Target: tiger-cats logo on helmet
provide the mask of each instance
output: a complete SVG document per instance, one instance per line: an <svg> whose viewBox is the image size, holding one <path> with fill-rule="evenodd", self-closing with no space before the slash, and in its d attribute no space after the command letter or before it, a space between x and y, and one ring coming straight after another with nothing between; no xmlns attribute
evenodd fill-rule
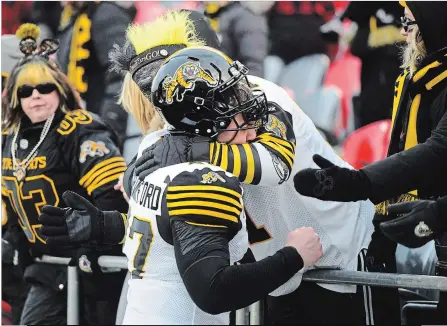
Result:
<svg viewBox="0 0 447 326"><path fill-rule="evenodd" d="M193 91L195 87L195 83L199 81L207 82L205 83L210 86L215 86L219 83L213 77L202 68L198 62L186 62L179 67L176 71L173 77L169 76L165 78L162 85L163 89L166 93L166 104L172 104L175 96L178 103L179 102L183 101L185 93L188 91Z"/></svg>
<svg viewBox="0 0 447 326"><path fill-rule="evenodd" d="M106 146L104 142L100 141L96 142L91 140L88 140L83 142L81 146L80 155L79 159L80 163L84 163L86 160L87 156L91 156L92 157L97 156L101 157L110 152L110 151Z"/></svg>

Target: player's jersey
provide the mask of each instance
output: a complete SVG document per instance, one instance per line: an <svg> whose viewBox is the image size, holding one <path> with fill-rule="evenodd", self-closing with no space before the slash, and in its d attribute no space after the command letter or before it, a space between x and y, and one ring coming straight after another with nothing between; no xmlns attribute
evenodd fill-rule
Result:
<svg viewBox="0 0 447 326"><path fill-rule="evenodd" d="M261 78L250 76L249 80L264 91L269 102L275 103L284 110L291 114L296 145L294 163L290 178L280 186L274 187L266 187L262 185L251 185L243 184L245 205L250 246L257 260L267 257L283 247L288 233L296 228L304 226L312 226L320 236L323 246L323 257L316 263L316 267L326 268L337 268L351 270L357 270L357 256L362 248L367 248L373 231L372 220L374 213L374 206L370 201L342 203L338 202L327 202L300 195L295 189L293 183L293 176L299 171L310 167L317 168L312 158L314 154L319 154L337 165L352 168L345 161L340 158L327 142L323 139L311 120L288 95L282 88ZM271 294L277 296L293 292L300 284L303 270L299 272L290 280ZM320 285L326 288L341 292L355 292L355 286L329 285Z"/></svg>
<svg viewBox="0 0 447 326"><path fill-rule="evenodd" d="M117 183L119 176L126 170L126 164L117 147L115 137L101 120L95 115L83 110L72 111L66 114L58 110L53 120L52 125L36 156L26 169L26 174L22 180L14 175L11 149L14 133L2 133L2 200L5 204L9 222L19 223L35 252L49 255L62 256L69 253L64 250L53 247L47 247L44 239L40 236L39 229L41 225L38 220L42 206L47 205L66 207L61 195L68 189L78 193L92 201L99 208L105 210L115 209L123 212L127 211L127 205L120 192L114 191L113 186ZM17 140L17 147L16 155L17 159L22 160L29 154L39 140L44 123L32 124L23 122Z"/></svg>
<svg viewBox="0 0 447 326"><path fill-rule="evenodd" d="M177 268L170 224L170 220L180 218L188 224L209 227L231 227L236 226L233 237L229 243L230 261L234 263L242 258L248 248L248 238L242 201L242 191L236 178L220 168L207 163L181 163L161 168L145 178L143 182L137 181L133 183L124 252L128 258L128 267L132 276L129 281L128 302L123 324L144 324L229 325L229 313L214 315L207 314L195 305L188 293ZM139 155L165 132L164 130L147 135L140 146ZM232 190L227 186L230 182L237 185L239 192ZM187 251L188 244L181 244Z"/></svg>

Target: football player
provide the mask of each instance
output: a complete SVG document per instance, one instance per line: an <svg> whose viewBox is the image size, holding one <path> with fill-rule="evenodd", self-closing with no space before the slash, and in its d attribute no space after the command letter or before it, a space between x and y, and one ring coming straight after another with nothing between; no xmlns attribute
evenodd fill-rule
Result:
<svg viewBox="0 0 447 326"><path fill-rule="evenodd" d="M127 211L128 207L120 192L113 189L114 183L125 170L126 165L116 145L116 137L97 116L83 110L78 94L56 64L48 57L58 49L58 41L46 39L38 44L39 28L32 24L24 24L18 29L19 45L23 57L15 66L6 82L2 110L2 200L8 220L8 231L18 245L19 262L24 271L25 280L32 284L23 309L20 324L66 324L66 294L67 268L63 266L35 263L33 259L44 254L63 257L79 257L83 272L81 279L84 294L85 320L92 323L112 323L120 295L119 289L122 284L125 273L102 274L98 267L88 265L96 254L91 248L83 250L48 246L40 231L39 215L43 205L64 206L61 195L68 189L78 192L103 209L112 207L121 212ZM103 254L120 254L121 246L117 244L109 248L104 248Z"/></svg>
<svg viewBox="0 0 447 326"><path fill-rule="evenodd" d="M311 121L279 86L262 79L248 76L252 87L257 85L262 88L267 95L270 117L266 126L258 131L258 136L251 144L237 145L229 145L218 142L205 142L191 141L191 137L172 136L163 138L143 154L140 163L145 162L137 171L143 179L168 160L166 148L173 147L178 149L178 155L185 161L190 159L210 162L227 170L244 182L253 184L245 186L246 210L251 217L247 222L251 247L258 260L275 253L283 244L288 233L298 227L311 223L324 235L323 245L326 250L322 260L318 262L318 267L329 267L353 270L365 270L363 249L367 248L372 230L373 205L369 202L350 204L331 203L326 206L295 193L293 186L287 180L297 164L297 170L312 164L312 154L317 153L326 153L345 166L347 166L321 137ZM302 273L297 273L292 279L272 294L271 303L272 320L281 323L295 323L300 320L315 322L345 322L350 320L359 322L372 323L370 289L366 287L303 284L299 289ZM123 98L133 104L127 106L131 111L142 106L133 86L132 74L129 73L123 89ZM147 79L148 84L161 63L154 59L145 69L141 76ZM176 25L168 16L165 20L170 22L157 30L172 31ZM155 116L151 103L145 102L145 116ZM119 63L122 57L132 52L125 47L114 59ZM299 147L300 159L294 161L295 146ZM154 27L147 24L144 30L146 34ZM146 130L151 127L147 121L142 130ZM130 192L132 182L128 182L127 193ZM317 306L324 314L314 312ZM348 314L339 314L342 310L351 312ZM259 185L268 186L275 185L279 187L259 187ZM164 39L162 45L173 39ZM184 39L177 44L187 44ZM145 39L146 44L151 40ZM319 293L315 297L312 293ZM353 305L359 309L352 309ZM160 22L155 26L160 27Z"/></svg>

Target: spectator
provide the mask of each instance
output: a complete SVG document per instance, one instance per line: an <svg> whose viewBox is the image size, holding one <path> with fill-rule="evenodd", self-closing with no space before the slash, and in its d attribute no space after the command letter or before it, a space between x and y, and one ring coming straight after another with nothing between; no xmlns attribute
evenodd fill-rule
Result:
<svg viewBox="0 0 447 326"><path fill-rule="evenodd" d="M11 223L8 223L8 215L6 209L6 205L2 199L1 205L2 207L2 293L2 299L10 304L12 312L12 322L15 326L20 323L20 318L28 290L28 286L23 279L23 274L18 266L17 245L13 236L8 230ZM23 56L19 49L19 42L15 35L2 35L1 43L2 59L1 63L2 81L2 93L7 80L13 68ZM2 132L2 138L4 137Z"/></svg>
<svg viewBox="0 0 447 326"><path fill-rule="evenodd" d="M359 128L373 122L385 119L391 119L392 101L394 95L393 86L396 79L400 72L399 63L399 47L406 39L399 33L398 18L402 13L402 8L396 1L388 2L371 1L363 3L357 2L351 2L341 18L346 18L357 24L358 28L356 33L351 42L351 53L362 60L361 81L361 92L359 97L354 100L355 128Z"/></svg>
<svg viewBox="0 0 447 326"><path fill-rule="evenodd" d="M125 37L125 30L132 21L135 14L133 4L129 2L104 2L71 1L63 2L64 8L61 17L61 22L57 36L60 41L60 50L58 54L58 60L63 70L79 92L82 98L87 104L89 111L100 115L119 136L122 143L126 134L127 120L127 113L116 102L121 88L122 78L109 70L108 52L112 49L114 43L123 44Z"/></svg>
<svg viewBox="0 0 447 326"><path fill-rule="evenodd" d="M48 204L64 207L61 194L68 189L85 194L91 201L105 209L114 207L121 212L127 212L128 207L120 192L113 189L115 183L127 167L116 146L117 139L97 116L81 109L80 97L56 63L48 57L57 50L57 42L53 40L42 41L38 48L39 28L32 24L24 24L16 31L20 40L20 50L25 56L13 69L8 79L2 101L2 199L8 219L7 231L17 248L19 264L30 287L19 324L65 324L67 308L66 295L67 271L66 266L34 263L34 258L44 254L63 257L73 257L82 272L80 282L83 304L83 322L91 324L113 324L125 272L103 274L96 263L97 251L90 249L50 248L40 232L41 225L37 219L43 205ZM102 248L104 254L121 254L121 245Z"/></svg>
<svg viewBox="0 0 447 326"><path fill-rule="evenodd" d="M332 2L328 1L277 1L270 10L267 15L268 19L270 46L269 54L278 56L287 64L301 57L313 54L328 54L329 50L326 42L323 38L320 32L320 27L332 17L334 13L334 6Z"/></svg>
<svg viewBox="0 0 447 326"><path fill-rule="evenodd" d="M211 25L218 33L221 43L222 50L230 57L241 62L248 68L251 75L263 77L263 63L267 53L267 46L268 40L266 19L263 14L257 14L238 1L207 1L205 8L205 15L210 19Z"/></svg>
<svg viewBox="0 0 447 326"><path fill-rule="evenodd" d="M446 108L447 92L446 65L447 41L445 37L447 30L447 21L443 18L447 12L447 2L432 2L412 1L402 3L405 7L405 14L402 20L403 27L401 31L406 38L407 43L403 55L403 73L397 78L393 110L393 126L387 159L377 162L357 171L340 168L321 158L316 158L320 163L321 170L307 169L299 172L295 177L295 187L301 194L318 198L324 200L353 201L369 199L378 204L374 221L376 229L372 242L375 251L380 252L386 266L394 263L395 242L391 241L382 234L379 228L379 223L396 218L396 214L387 215L387 207L391 204L410 201L417 199L434 199L447 195L445 167L447 166L447 119ZM447 242L442 236L437 243L438 260L442 261L447 260L442 250L447 246ZM321 193L314 193L314 186L328 181ZM441 313L447 303L441 295L439 305ZM439 268L438 272L447 277L447 270Z"/></svg>

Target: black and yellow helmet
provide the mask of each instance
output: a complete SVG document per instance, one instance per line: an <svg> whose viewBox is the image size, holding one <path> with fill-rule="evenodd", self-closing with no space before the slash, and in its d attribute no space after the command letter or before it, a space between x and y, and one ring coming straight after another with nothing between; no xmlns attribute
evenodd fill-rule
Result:
<svg viewBox="0 0 447 326"><path fill-rule="evenodd" d="M234 130L254 128L266 122L268 113L267 101L264 93L260 90L251 90L247 77L248 69L237 61L233 61L221 52L215 49L207 47L190 47L179 51L166 59L154 78L151 91L151 101L172 130L214 138L226 129L236 115L242 113L245 122Z"/></svg>

